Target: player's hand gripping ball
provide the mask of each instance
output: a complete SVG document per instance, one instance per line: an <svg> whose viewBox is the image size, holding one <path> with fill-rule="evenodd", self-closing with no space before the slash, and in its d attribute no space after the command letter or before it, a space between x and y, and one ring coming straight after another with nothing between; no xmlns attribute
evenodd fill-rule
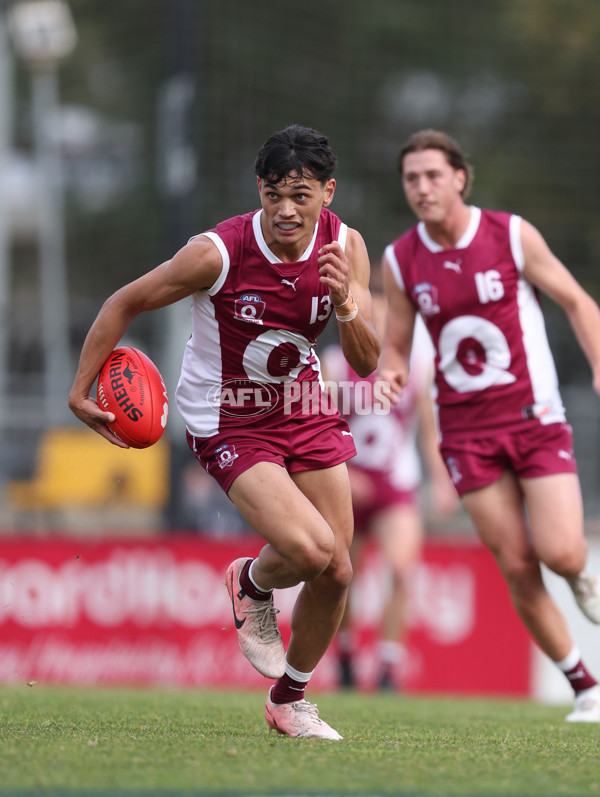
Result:
<svg viewBox="0 0 600 797"><path fill-rule="evenodd" d="M113 433L130 446L136 448L145 448L157 442L165 430L168 416L168 397L165 385L160 373L155 365L144 353L133 347L127 346L114 349L99 373L97 384L97 398L99 406L105 411L113 413L116 421L107 424Z"/></svg>

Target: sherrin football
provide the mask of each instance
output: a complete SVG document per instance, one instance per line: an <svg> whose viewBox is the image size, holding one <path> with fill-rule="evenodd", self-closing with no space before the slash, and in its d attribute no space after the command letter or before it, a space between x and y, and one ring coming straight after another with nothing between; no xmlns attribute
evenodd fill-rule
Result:
<svg viewBox="0 0 600 797"><path fill-rule="evenodd" d="M97 383L97 401L102 410L115 414L115 421L107 425L122 441L135 448L145 448L154 444L160 439L166 427L168 415L168 397L164 382L156 365L142 351L130 346L115 348L100 370Z"/></svg>

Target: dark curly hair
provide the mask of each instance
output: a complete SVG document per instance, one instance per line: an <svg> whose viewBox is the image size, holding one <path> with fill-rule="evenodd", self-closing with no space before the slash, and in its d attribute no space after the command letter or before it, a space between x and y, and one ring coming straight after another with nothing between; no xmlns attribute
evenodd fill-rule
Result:
<svg viewBox="0 0 600 797"><path fill-rule="evenodd" d="M338 160L326 137L314 129L296 125L292 125L270 136L261 148L255 161L254 169L257 176L274 184L284 181L292 173L308 179L315 179L324 184L329 180L337 165Z"/></svg>

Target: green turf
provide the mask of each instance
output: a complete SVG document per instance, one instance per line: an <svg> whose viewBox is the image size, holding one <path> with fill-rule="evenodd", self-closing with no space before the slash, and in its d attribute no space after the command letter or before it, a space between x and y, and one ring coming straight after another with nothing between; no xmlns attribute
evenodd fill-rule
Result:
<svg viewBox="0 0 600 797"><path fill-rule="evenodd" d="M600 793L599 726L564 723L565 707L549 707L527 702L464 700L337 693L312 695L323 717L345 736L342 742L289 739L269 731L263 719L264 695L260 692L226 692L78 689L34 687L0 688L0 794L83 795L87 792L105 795L127 794L180 795L225 793L230 795L319 794L518 795L590 795Z"/></svg>

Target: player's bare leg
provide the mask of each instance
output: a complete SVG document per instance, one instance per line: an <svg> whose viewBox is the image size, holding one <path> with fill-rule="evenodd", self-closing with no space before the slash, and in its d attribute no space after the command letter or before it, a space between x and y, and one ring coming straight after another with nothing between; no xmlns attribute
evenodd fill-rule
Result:
<svg viewBox="0 0 600 797"><path fill-rule="evenodd" d="M582 571L586 563L588 550L583 531L583 512L582 501L578 478L575 474L565 473L533 479L521 479L521 486L528 506L532 543L540 560L554 572L566 578L575 577Z"/></svg>
<svg viewBox="0 0 600 797"><path fill-rule="evenodd" d="M302 698L313 671L330 645L339 625L344 610L348 586L352 575L349 553L353 523L348 479L345 465L288 476L286 470L263 462L237 478L229 495L247 519L268 542L253 565L253 580L262 589L289 587L304 582L295 604L291 621L292 632L286 659L285 673L270 691L265 712L267 723L279 732L292 736L309 736L328 739L341 739L340 735L319 717L316 707Z"/></svg>
<svg viewBox="0 0 600 797"><path fill-rule="evenodd" d="M278 629L272 589L276 587L284 588L315 577L329 565L333 551L333 533L326 522L294 484L285 469L272 463L259 463L239 476L230 489L230 497L253 526L268 542L257 559L242 557L231 563L226 573L226 585L230 596L240 649L253 666L266 677L278 678L285 673L286 663L282 639Z"/></svg>
<svg viewBox="0 0 600 797"><path fill-rule="evenodd" d="M544 652L554 661L560 661L568 654L573 644L565 619L546 589L543 582L537 554L530 541L523 509L524 496L514 475L507 470L499 480L485 487L470 492L463 496L463 502L474 524L481 539L493 553L507 582L514 605L522 619Z"/></svg>
<svg viewBox="0 0 600 797"><path fill-rule="evenodd" d="M391 573L391 592L385 604L380 626L379 653L380 664L379 687L389 689L398 686L398 680L394 674L403 654L403 644L406 633L406 619L408 596L408 578L411 570L419 560L422 550L423 528L420 509L417 505L400 504L379 514L376 519L374 530L380 545L383 558Z"/></svg>
<svg viewBox="0 0 600 797"><path fill-rule="evenodd" d="M558 474L542 478L521 480L529 509L532 540L541 561L551 570L567 580L582 611L591 622L600 625L600 581L597 573L585 569L588 552L583 525L583 508L579 480L575 474Z"/></svg>
<svg viewBox="0 0 600 797"><path fill-rule="evenodd" d="M575 710L566 719L572 722L600 722L600 693L595 678L588 672L574 643L563 614L545 588L540 568L540 560L567 578L575 577L584 568L587 552L581 524L577 529L580 500L577 479L570 474L563 474L525 481L520 486L513 474L506 472L498 482L463 495L463 502L473 521L482 540L492 551L508 584L513 602L523 621L543 651L565 674L575 692ZM529 536L523 511L523 499L527 497L531 527ZM564 547L560 538L564 535L566 542Z"/></svg>
<svg viewBox="0 0 600 797"><path fill-rule="evenodd" d="M600 585L597 573L585 569L588 551L584 536L583 509L579 480L575 474L558 474L542 478L522 480L522 486L529 509L532 540L541 560L552 570L566 579L582 612L594 623L600 623ZM575 692L575 709L565 718L570 722L600 722L600 689L582 662L579 650L575 647L559 666L566 674Z"/></svg>
<svg viewBox="0 0 600 797"><path fill-rule="evenodd" d="M334 532L325 518L296 485L285 469L273 463L263 462L255 465L240 475L229 490L229 496L246 520L268 544L263 547L253 566L253 577L263 590L288 588L301 582L314 579L328 567L333 557L335 546ZM317 472L323 474L333 469Z"/></svg>
<svg viewBox="0 0 600 797"><path fill-rule="evenodd" d="M339 685L343 688L352 689L356 687L356 680L353 660L354 648L351 597L353 587L351 586L347 595L345 607L340 623L337 636L337 651L339 675ZM349 552L353 573L356 574L359 570L364 547L365 537L355 528L353 539Z"/></svg>
<svg viewBox="0 0 600 797"><path fill-rule="evenodd" d="M317 708L303 699L304 691L314 669L331 643L343 613L352 572L348 550L351 542L353 522L348 477L345 465L290 476L285 469L271 463L259 463L238 477L229 492L230 497L248 521L267 542L252 565L252 581L262 590L289 587L304 582L295 604L291 621L292 633L286 659L285 672L269 693L265 714L269 726L290 736L310 736L329 739L341 739L340 735L319 718Z"/></svg>
<svg viewBox="0 0 600 797"><path fill-rule="evenodd" d="M298 487L329 525L334 536L334 546L332 558L326 570L316 578L305 583L297 599L292 616L292 634L288 651L288 660L295 668L306 672L314 668L327 650L339 626L345 607L348 589L352 576L352 568L349 553L353 530L353 520L348 477L345 465L339 465L332 468L295 474L293 478Z"/></svg>

